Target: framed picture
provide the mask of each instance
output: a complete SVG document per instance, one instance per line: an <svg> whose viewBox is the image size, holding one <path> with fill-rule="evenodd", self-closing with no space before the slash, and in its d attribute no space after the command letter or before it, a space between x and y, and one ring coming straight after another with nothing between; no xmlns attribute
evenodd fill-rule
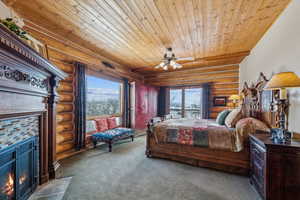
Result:
<svg viewBox="0 0 300 200"><path fill-rule="evenodd" d="M214 97L213 100L213 106L226 106L227 104L227 97L225 96L216 96L218 97Z"/></svg>

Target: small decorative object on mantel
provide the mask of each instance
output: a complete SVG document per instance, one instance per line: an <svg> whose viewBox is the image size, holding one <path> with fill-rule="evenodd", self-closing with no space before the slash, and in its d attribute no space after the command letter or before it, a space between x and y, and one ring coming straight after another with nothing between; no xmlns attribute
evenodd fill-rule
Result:
<svg viewBox="0 0 300 200"><path fill-rule="evenodd" d="M230 101L231 99L232 103L232 104L234 108L237 107L238 103L239 103L240 97L239 95L231 95L229 98Z"/></svg>
<svg viewBox="0 0 300 200"><path fill-rule="evenodd" d="M2 24L6 27L11 31L15 33L16 35L22 39L26 40L30 39L27 36L27 32L21 29L16 23L13 19L14 18L7 18L3 20L0 19L1 24Z"/></svg>
<svg viewBox="0 0 300 200"><path fill-rule="evenodd" d="M300 78L293 72L280 72L282 73L275 74L271 79L266 85L264 89L267 90L280 90L280 93L279 98L276 103L279 113L279 129L273 129L272 132L272 138L274 142L281 143L285 143L289 141L291 136L288 131L286 118L288 114L289 103L286 88L291 88L300 87Z"/></svg>
<svg viewBox="0 0 300 200"><path fill-rule="evenodd" d="M45 58L47 58L46 48L44 44L36 39L30 35L25 31L18 25L18 18L7 18L3 20L1 18L0 20L0 24L1 24L6 28L12 32L14 33L28 45L35 50L42 56Z"/></svg>
<svg viewBox="0 0 300 200"><path fill-rule="evenodd" d="M225 96L217 96L213 98L213 106L226 106L227 102L227 97Z"/></svg>

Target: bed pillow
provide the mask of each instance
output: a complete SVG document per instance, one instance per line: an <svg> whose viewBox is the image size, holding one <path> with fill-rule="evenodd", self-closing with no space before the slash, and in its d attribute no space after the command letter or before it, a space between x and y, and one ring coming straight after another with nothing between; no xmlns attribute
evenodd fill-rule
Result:
<svg viewBox="0 0 300 200"><path fill-rule="evenodd" d="M234 128L236 124L242 117L242 113L241 108L235 108L237 109L233 109L227 116L225 120L225 125L230 128Z"/></svg>
<svg viewBox="0 0 300 200"><path fill-rule="evenodd" d="M105 118L97 118L99 119L95 119L96 123L96 127L98 132L102 132L108 130L108 126L107 119Z"/></svg>
<svg viewBox="0 0 300 200"><path fill-rule="evenodd" d="M231 111L232 110L224 110L218 114L216 121L219 125L225 125L225 120L228 115Z"/></svg>
<svg viewBox="0 0 300 200"><path fill-rule="evenodd" d="M255 133L257 129L258 130L268 132L270 132L270 128L263 122L257 119L249 117L250 118L245 118L238 121L236 125L236 130L242 135L248 135L250 133Z"/></svg>
<svg viewBox="0 0 300 200"><path fill-rule="evenodd" d="M107 121L108 125L108 129L113 129L117 127L116 118L114 117L110 117L112 118L108 118Z"/></svg>

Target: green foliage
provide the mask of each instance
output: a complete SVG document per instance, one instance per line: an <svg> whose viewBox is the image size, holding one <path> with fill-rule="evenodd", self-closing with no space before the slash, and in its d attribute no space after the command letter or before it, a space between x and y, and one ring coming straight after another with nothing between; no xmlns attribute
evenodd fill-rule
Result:
<svg viewBox="0 0 300 200"><path fill-rule="evenodd" d="M7 18L4 20L0 20L1 24L3 24L5 26L21 38L27 40L28 40L28 37L26 36L27 32L23 30L17 25L16 24L13 20L12 18Z"/></svg>

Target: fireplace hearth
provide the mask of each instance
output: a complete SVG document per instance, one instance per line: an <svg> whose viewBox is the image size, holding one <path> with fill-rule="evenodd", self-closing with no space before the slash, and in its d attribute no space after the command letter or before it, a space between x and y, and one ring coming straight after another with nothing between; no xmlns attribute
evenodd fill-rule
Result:
<svg viewBox="0 0 300 200"><path fill-rule="evenodd" d="M39 177L38 172L39 161L38 157L39 153L38 137L39 133L39 116L31 116L31 117L3 120L0 121L0 200L26 200L37 187Z"/></svg>

